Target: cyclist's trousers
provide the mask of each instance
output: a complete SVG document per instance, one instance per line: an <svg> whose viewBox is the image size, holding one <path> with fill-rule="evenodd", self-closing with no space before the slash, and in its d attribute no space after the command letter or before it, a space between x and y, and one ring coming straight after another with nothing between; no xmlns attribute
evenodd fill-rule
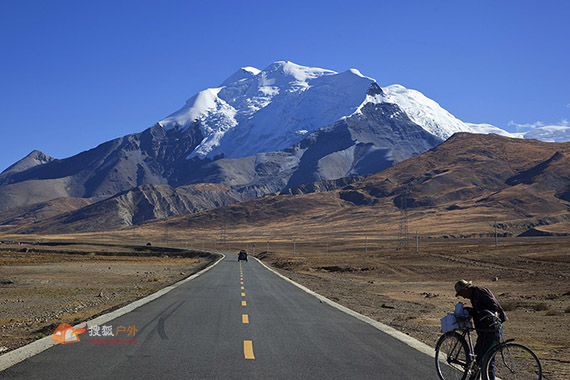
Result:
<svg viewBox="0 0 570 380"><path fill-rule="evenodd" d="M498 342L500 338L498 331L494 331L482 332L478 331L478 335L476 343L474 350L476 356L477 364L482 365L481 361L486 353L493 344L494 342ZM489 375L489 380L495 380L495 373L494 358L491 363Z"/></svg>

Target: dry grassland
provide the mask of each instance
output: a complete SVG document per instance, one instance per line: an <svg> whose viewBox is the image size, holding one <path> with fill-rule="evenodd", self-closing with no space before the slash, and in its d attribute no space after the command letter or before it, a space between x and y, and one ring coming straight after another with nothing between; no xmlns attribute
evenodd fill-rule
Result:
<svg viewBox="0 0 570 380"><path fill-rule="evenodd" d="M570 276L570 239L562 237L524 238L500 238L496 249L494 238L430 238L419 234L417 253L413 234L406 249L399 249L393 230L375 234L373 230L357 229L358 224L354 224L353 229L343 232L341 228L325 231L291 224L287 227L278 228L269 224L262 226L243 226L239 228L178 229L164 226L123 231L105 235L86 234L63 237L71 241L139 242L151 241L153 245L226 252L236 252L244 248L292 279L339 303L398 329L424 342L433 347L440 333L439 320L447 313L453 311L455 303L463 300L455 297L453 286L458 279L467 279L491 289L505 308L509 319L505 326L506 335L532 347L542 360L546 376L551 379L570 379ZM116 265L105 262L99 269L102 275L108 266L115 268L120 262L129 268L132 287L142 292L143 285L163 286L140 276L141 270L119 257ZM100 289L97 284L89 284L86 288L91 300L96 299ZM145 269L158 274L171 264L153 262L154 270ZM482 222L480 227L492 235L492 230ZM50 274L43 278L30 274L39 281L50 280ZM152 265L138 259L137 265ZM120 293L116 290L106 290L107 294ZM78 265L87 265L87 261L77 261ZM42 304L36 298L31 305Z"/></svg>
<svg viewBox="0 0 570 380"><path fill-rule="evenodd" d="M27 344L35 339L50 335L60 323L76 324L145 296L194 273L210 262L209 257L165 249L156 248L82 244L56 244L51 245L41 244L0 244L0 353Z"/></svg>

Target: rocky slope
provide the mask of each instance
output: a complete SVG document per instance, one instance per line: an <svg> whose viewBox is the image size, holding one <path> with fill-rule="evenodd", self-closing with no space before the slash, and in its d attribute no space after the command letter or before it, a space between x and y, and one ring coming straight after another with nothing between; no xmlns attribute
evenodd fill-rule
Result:
<svg viewBox="0 0 570 380"><path fill-rule="evenodd" d="M532 228L560 232L567 228L570 220L570 143L547 143L534 140L515 139L494 135L483 135L460 133L428 152L401 162L387 169L334 191L293 197L289 196L254 200L196 215L176 217L172 222L183 228L206 228L210 226L219 226L222 215L233 215L232 222L246 229L250 226L267 234L300 234L304 231L344 232L349 230L362 231L367 229L396 234L404 206L411 224L416 228L431 234L440 234L443 229L453 229L459 234L474 234L486 229L491 233L494 221L499 218L501 234L518 235ZM256 215L255 220L248 220L247 215Z"/></svg>
<svg viewBox="0 0 570 380"><path fill-rule="evenodd" d="M73 218L84 218L88 226L87 219L108 217L96 214L95 210L113 213L115 222L107 225L113 228L146 220L211 208L271 194L291 191L315 182L323 183L353 176L370 175L433 148L457 131L491 132L506 133L494 127L463 123L419 92L395 85L382 89L374 80L353 69L340 73L325 69L305 67L281 60L262 70L251 68L240 69L218 87L207 89L190 98L181 109L145 131L118 138L66 159L54 159L40 152L34 152L0 175L0 211L65 198L87 199L91 202L106 202L77 213ZM219 185L229 193L222 195L217 189L210 195L189 191L184 187L202 183ZM139 194L146 194L141 204Z"/></svg>

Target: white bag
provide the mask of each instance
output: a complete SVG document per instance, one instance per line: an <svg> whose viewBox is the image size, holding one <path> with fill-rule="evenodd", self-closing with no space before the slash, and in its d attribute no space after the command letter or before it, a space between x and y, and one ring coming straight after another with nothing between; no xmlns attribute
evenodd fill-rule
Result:
<svg viewBox="0 0 570 380"><path fill-rule="evenodd" d="M464 304L460 302L455 305L455 312L452 314L448 314L443 318L441 320L441 327L442 333L446 333L457 329L472 328L472 324L470 320L470 315L468 310L464 309Z"/></svg>
<svg viewBox="0 0 570 380"><path fill-rule="evenodd" d="M471 316L468 310L464 309L464 304L460 302L456 305L454 315L455 315L457 324L459 329L472 328L473 326L471 322Z"/></svg>
<svg viewBox="0 0 570 380"><path fill-rule="evenodd" d="M467 319L471 316L470 315L468 310L464 309L464 305L462 302L458 302L455 307L455 310L454 315L459 318Z"/></svg>
<svg viewBox="0 0 570 380"><path fill-rule="evenodd" d="M459 328L456 318L454 314L448 313L445 317L441 319L441 329L442 333L446 333L454 330Z"/></svg>

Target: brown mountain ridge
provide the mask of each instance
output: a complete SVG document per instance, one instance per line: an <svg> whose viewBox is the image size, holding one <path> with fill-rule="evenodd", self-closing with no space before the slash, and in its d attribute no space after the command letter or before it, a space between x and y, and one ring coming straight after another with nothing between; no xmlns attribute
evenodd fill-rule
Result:
<svg viewBox="0 0 570 380"><path fill-rule="evenodd" d="M421 155L408 159L369 177L334 191L293 196L289 195L262 198L196 214L173 218L166 221L146 224L146 228L156 228L165 223L185 229L214 229L226 224L245 230L251 229L271 235L310 235L320 231L329 233L378 231L393 236L398 234L398 224L405 210L411 231L420 231L431 236L491 234L493 224L498 220L501 235L516 236L531 230L560 234L570 233L570 143L548 143L535 140L514 139L495 135L480 135L459 132L442 144Z"/></svg>
<svg viewBox="0 0 570 380"><path fill-rule="evenodd" d="M320 233L325 230L330 233L378 231L391 236L397 235L400 221L405 213L411 231L418 231L430 236L490 234L496 219L503 235L516 236L523 233L550 234L567 234L570 230L570 143L547 143L534 140L513 139L500 136L458 133L440 145L420 155L401 162L385 170L354 182L338 180L335 186L307 185L294 189L287 195L275 195L200 212L211 207L196 203L196 195L201 193L200 201L216 207L228 202L219 198L227 189L219 189L214 185L194 185L186 191L192 200L179 205L168 201L167 193L174 191L167 186L144 189L134 193L128 192L108 200L31 224L23 223L5 232L24 233L53 233L98 231L118 228L125 216L145 218L127 210L132 201L126 202L123 198L136 198L138 204L146 204L149 197L162 197L164 201L151 203L161 205L159 209L138 206L137 212L153 212L158 219L176 215L176 208L184 208L195 213L148 223L142 228L160 228L165 223L175 229L213 232L222 228L264 231L268 234L296 235ZM230 204L243 201L243 189L234 194Z"/></svg>

